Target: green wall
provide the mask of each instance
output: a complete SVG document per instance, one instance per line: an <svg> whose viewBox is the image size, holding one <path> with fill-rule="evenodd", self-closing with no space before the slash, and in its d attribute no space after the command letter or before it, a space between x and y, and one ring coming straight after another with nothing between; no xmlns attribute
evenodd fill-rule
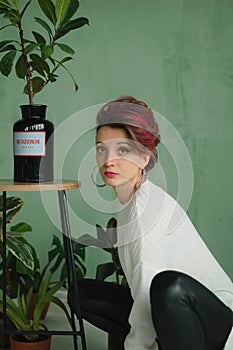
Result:
<svg viewBox="0 0 233 350"><path fill-rule="evenodd" d="M117 0L80 0L80 16L88 16L91 25L67 36L66 43L76 48L76 57L68 66L77 78L80 88L77 94L74 93L70 79L65 73L61 71L59 83L49 86L45 91L38 95L35 102L48 104L48 118L57 126L75 112L87 107L99 104L124 94L129 94L146 101L151 107L169 120L180 133L190 153L194 174L194 188L188 214L213 253L229 275L233 278L233 236L232 227L233 217L232 204L233 166L231 152L233 145L232 131L233 127L233 97L233 48L232 44L233 24L233 2L229 0ZM12 178L13 167L11 130L13 124L19 117L19 104L27 103L27 99L22 93L23 84L12 75L8 78L0 76L0 178ZM22 193L21 195L25 201L25 205L18 219L27 221L34 227L30 238L37 246L43 260L52 235L57 230L47 215L38 194ZM108 255L90 247L87 258L88 274L92 275L98 262L108 259ZM66 177L74 178L80 155L71 152L65 163L64 173ZM108 217L89 211L88 205L79 210L87 222L105 224ZM83 202L80 195L74 196L72 192L72 207L76 210ZM27 15L37 16L39 10L35 0ZM165 174L171 184L170 193L174 192L172 174ZM87 149L92 141L89 137L84 143L82 153ZM33 21L28 21L25 25L25 31L33 25ZM7 38L6 31L0 31L1 40ZM76 152L83 147L79 145ZM160 156L162 162L163 150Z"/></svg>

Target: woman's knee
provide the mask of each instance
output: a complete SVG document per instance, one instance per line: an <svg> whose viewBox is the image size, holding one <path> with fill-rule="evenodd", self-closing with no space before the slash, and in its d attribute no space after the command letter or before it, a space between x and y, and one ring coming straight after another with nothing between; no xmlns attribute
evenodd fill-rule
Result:
<svg viewBox="0 0 233 350"><path fill-rule="evenodd" d="M184 290L182 285L182 281L185 277L185 275L177 271L173 271L167 270L169 271L163 271L156 275L154 277L151 283L150 291L150 295L151 303L155 304L162 306L167 305L171 305L172 302L180 302L180 300L184 294Z"/></svg>
<svg viewBox="0 0 233 350"><path fill-rule="evenodd" d="M167 271L163 271L154 276L151 283L150 292L152 294L156 293L157 294L163 293L167 290L168 290L175 285L180 277L180 273L176 271L175 271L165 270Z"/></svg>

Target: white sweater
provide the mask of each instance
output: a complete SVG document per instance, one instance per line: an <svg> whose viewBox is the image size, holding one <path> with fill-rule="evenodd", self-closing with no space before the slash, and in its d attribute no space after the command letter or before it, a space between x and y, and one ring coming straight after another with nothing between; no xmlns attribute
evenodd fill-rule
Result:
<svg viewBox="0 0 233 350"><path fill-rule="evenodd" d="M174 199L161 189L147 180L134 195L129 202L124 205L119 205L117 217L118 225L118 247L119 257L129 285L134 302L129 319L131 329L125 341L125 350L157 350L156 335L152 322L149 295L150 284L154 276L158 273L165 270L174 270L183 272L196 279L208 288L233 310L233 284L206 246L183 209L177 203ZM233 350L233 330L224 349L225 350Z"/></svg>

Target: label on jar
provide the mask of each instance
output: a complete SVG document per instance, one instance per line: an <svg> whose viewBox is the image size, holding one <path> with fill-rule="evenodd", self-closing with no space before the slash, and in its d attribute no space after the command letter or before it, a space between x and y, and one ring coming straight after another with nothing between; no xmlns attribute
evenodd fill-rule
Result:
<svg viewBox="0 0 233 350"><path fill-rule="evenodd" d="M14 155L17 156L45 156L46 146L46 133L45 131L37 132L28 131L30 132L19 131L15 131L14 134L13 138L14 142Z"/></svg>

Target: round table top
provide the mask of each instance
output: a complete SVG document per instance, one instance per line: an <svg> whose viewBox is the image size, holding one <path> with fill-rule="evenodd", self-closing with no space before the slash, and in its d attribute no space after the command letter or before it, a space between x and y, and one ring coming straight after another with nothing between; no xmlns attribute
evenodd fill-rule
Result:
<svg viewBox="0 0 233 350"><path fill-rule="evenodd" d="M80 187L80 183L78 181L74 180L55 180L51 182L14 182L14 181L10 179L6 179L4 180L0 180L0 191L17 192L22 192L26 191L30 192L43 191L50 191L67 190L76 189Z"/></svg>

